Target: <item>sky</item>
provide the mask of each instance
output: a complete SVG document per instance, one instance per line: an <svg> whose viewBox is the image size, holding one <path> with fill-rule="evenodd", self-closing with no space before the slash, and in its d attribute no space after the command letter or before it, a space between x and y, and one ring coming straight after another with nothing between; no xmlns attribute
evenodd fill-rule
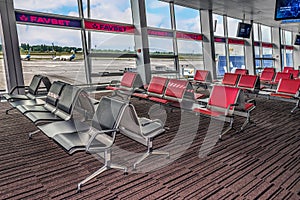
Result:
<svg viewBox="0 0 300 200"><path fill-rule="evenodd" d="M36 26L22 25L18 25L19 43L29 43L30 45L41 44L51 45L53 42L55 45L66 46L72 46L81 47L81 38L79 30L64 29ZM95 19L132 24L132 17L130 4L130 0L90 0L91 6L91 18ZM70 16L79 16L78 11L77 0L49 0L45 1L41 0L14 0L15 9L31 10L41 12L58 14ZM116 49L120 50L129 49L134 49L134 37L131 35L116 34L93 32L92 37L92 47L100 49ZM169 29L171 28L170 9L168 3L155 0L146 0L147 26ZM187 8L175 5L175 12L176 26L177 30L199 33L201 32L199 11L194 9ZM197 42L190 43L186 42L179 42L183 52L197 52L202 51L198 46ZM165 51L173 50L170 46L170 43L167 39L164 46L163 41L159 42L158 40L150 39L150 48L155 49L161 49L165 47ZM214 14L214 19L217 23L216 35L222 35L223 29L222 23L223 25L222 17ZM229 26L233 27L237 27L237 21L229 19ZM235 36L236 32L236 28L231 28L228 35ZM85 16L87 16L86 6L87 0L83 0L84 12ZM186 43L190 45L182 45Z"/></svg>

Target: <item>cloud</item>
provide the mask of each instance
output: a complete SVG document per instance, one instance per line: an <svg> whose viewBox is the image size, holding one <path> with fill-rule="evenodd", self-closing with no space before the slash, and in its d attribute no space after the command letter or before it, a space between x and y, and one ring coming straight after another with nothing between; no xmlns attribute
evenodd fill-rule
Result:
<svg viewBox="0 0 300 200"><path fill-rule="evenodd" d="M154 9L169 7L169 4L168 3L155 0L146 0L147 5L148 3L149 8Z"/></svg>
<svg viewBox="0 0 300 200"><path fill-rule="evenodd" d="M21 25L17 25L17 27L19 38L19 43L28 43L31 45L37 45L42 44L51 45L53 42L55 45L64 46L73 46L80 47L82 46L81 41L81 35L79 30L62 29L56 28L45 27L37 26Z"/></svg>

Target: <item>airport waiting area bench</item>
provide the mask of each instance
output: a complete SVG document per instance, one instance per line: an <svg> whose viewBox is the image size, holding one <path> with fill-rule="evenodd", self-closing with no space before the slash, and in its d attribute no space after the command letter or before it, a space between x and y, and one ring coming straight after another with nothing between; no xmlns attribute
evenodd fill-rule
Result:
<svg viewBox="0 0 300 200"><path fill-rule="evenodd" d="M3 98L9 102L12 107L11 109L6 110L6 115L10 111L14 109L19 105L32 105L41 104L43 103L42 99L45 97L49 90L52 84L48 78L48 77L40 75L34 75L29 86L17 86L12 89L8 94L5 94L1 97ZM18 89L25 89L25 94L14 94L14 92Z"/></svg>
<svg viewBox="0 0 300 200"><path fill-rule="evenodd" d="M114 91L118 90L123 91L131 91L131 92L142 87L143 85L143 83L139 74L135 72L125 72L120 81L120 84L118 85L114 85L112 86L110 85L106 87L106 90L110 90Z"/></svg>

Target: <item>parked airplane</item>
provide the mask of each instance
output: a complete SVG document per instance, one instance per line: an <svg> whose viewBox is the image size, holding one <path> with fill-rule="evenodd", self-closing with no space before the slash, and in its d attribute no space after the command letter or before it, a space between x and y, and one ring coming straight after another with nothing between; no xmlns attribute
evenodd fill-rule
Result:
<svg viewBox="0 0 300 200"><path fill-rule="evenodd" d="M71 52L73 54L71 55L57 56L53 57L53 60L68 61L72 61L75 57L75 53L73 49Z"/></svg>
<svg viewBox="0 0 300 200"><path fill-rule="evenodd" d="M25 60L29 61L31 57L30 53L31 51L31 50L30 48L27 54L28 55L21 55L21 60Z"/></svg>

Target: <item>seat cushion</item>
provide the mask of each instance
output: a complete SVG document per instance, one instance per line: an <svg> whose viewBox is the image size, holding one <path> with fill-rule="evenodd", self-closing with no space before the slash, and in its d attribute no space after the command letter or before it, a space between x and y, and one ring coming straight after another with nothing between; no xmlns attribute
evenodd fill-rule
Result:
<svg viewBox="0 0 300 200"><path fill-rule="evenodd" d="M132 96L133 96L146 99L147 97L148 99L148 95L144 93L133 93Z"/></svg>
<svg viewBox="0 0 300 200"><path fill-rule="evenodd" d="M193 111L201 114L209 116L218 117L222 115L223 114L224 116L224 113L216 112L218 111L213 111L209 109L205 108L195 108Z"/></svg>
<svg viewBox="0 0 300 200"><path fill-rule="evenodd" d="M50 121L48 122L55 121L59 121L64 120L54 114L50 112L29 112L24 114L26 115L25 116L29 118L33 123L44 121Z"/></svg>
<svg viewBox="0 0 300 200"><path fill-rule="evenodd" d="M150 97L149 100L164 104L166 104L170 101L168 100L155 97Z"/></svg>
<svg viewBox="0 0 300 200"><path fill-rule="evenodd" d="M71 120L64 121L60 121L47 124L39 126L38 127L41 131L49 137L51 138L58 134L71 133L82 132L87 131L90 129L90 125L84 122L78 121L79 120L69 119Z"/></svg>

